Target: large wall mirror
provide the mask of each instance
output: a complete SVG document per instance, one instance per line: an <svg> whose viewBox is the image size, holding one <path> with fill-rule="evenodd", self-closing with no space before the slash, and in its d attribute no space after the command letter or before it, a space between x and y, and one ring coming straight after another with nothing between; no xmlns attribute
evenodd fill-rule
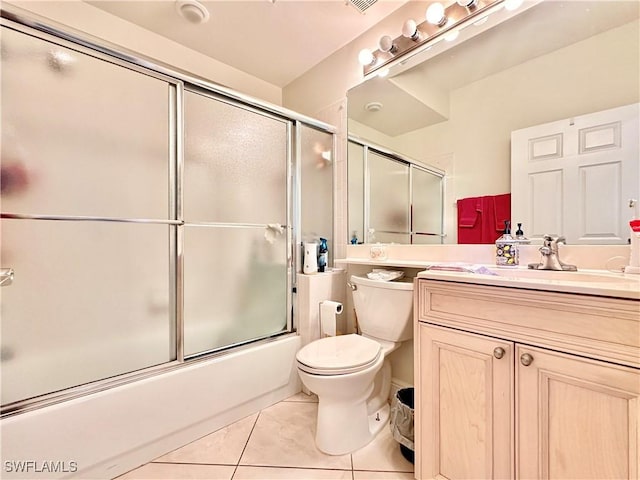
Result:
<svg viewBox="0 0 640 480"><path fill-rule="evenodd" d="M640 102L640 40L639 21L640 3L633 1L547 1L524 3L520 11L503 21L489 18L490 26L468 25L457 40L438 42L429 49L413 56L404 64L394 65L386 77L374 76L348 92L349 133L444 172L443 229L444 243L457 243L457 200L472 197L512 194L511 139L512 132L535 126L574 118ZM624 194L638 200L640 187L636 153L630 192ZM544 218L545 209L554 208L554 204L532 202L526 208L537 218ZM367 212L367 205L356 206L349 191L349 218L356 218ZM628 221L634 213L620 201L620 216ZM591 176L585 184L596 185L598 179ZM593 197L602 193L600 189L586 194ZM512 224L522 222L523 218L512 218ZM526 235L530 226L525 221L523 227ZM564 234L561 227L551 233ZM590 204L598 204L597 199L591 197ZM580 213L567 211L565 217ZM403 191L397 194L402 198L407 194ZM477 28L479 34L468 33ZM612 177L602 181L617 181Z"/></svg>

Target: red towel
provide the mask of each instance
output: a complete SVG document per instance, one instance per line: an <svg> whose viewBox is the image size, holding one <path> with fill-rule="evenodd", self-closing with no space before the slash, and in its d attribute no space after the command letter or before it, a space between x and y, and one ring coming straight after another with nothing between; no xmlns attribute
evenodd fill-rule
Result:
<svg viewBox="0 0 640 480"><path fill-rule="evenodd" d="M504 228L504 221L510 219L510 194L503 194L494 196L472 197L457 200L458 212L458 244L487 244L494 243L497 238L501 235Z"/></svg>
<svg viewBox="0 0 640 480"><path fill-rule="evenodd" d="M457 200L458 222L458 226L472 228L476 223L479 215L480 207L480 203L479 198L474 197Z"/></svg>
<svg viewBox="0 0 640 480"><path fill-rule="evenodd" d="M495 227L497 232L503 232L505 224L504 221L510 221L511 217L511 194L503 194L494 196L493 197L496 225Z"/></svg>

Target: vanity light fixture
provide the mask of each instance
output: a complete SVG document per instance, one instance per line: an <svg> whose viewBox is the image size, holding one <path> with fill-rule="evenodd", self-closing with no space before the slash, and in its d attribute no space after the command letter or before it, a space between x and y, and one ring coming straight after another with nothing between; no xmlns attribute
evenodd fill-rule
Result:
<svg viewBox="0 0 640 480"><path fill-rule="evenodd" d="M505 9L510 10L514 10L518 8L522 5L523 1L524 0L505 0L505 4L504 5Z"/></svg>
<svg viewBox="0 0 640 480"><path fill-rule="evenodd" d="M458 38L460 31L458 30L453 30L445 35L444 38L445 41L450 41L448 42L454 41Z"/></svg>
<svg viewBox="0 0 640 480"><path fill-rule="evenodd" d="M428 22L439 27L444 26L447 22L447 17L445 13L445 8L441 3L435 2L437 3L433 3L427 8L425 17Z"/></svg>
<svg viewBox="0 0 640 480"><path fill-rule="evenodd" d="M363 49L359 52L358 59L361 65L365 66L372 65L376 63L376 59L373 53L368 49Z"/></svg>
<svg viewBox="0 0 640 480"><path fill-rule="evenodd" d="M378 45L379 50L383 52L392 54L396 52L397 50L397 46L393 43L393 39L390 36L386 35L380 38Z"/></svg>
<svg viewBox="0 0 640 480"><path fill-rule="evenodd" d="M412 19L406 20L402 26L401 35L393 39L386 35L379 39L378 49L374 51L366 50L361 51L358 58L363 67L363 72L365 76L378 70L402 63L412 54L426 50L441 39L452 41L458 36L458 32L468 25L483 23L487 17L508 4L514 9L521 5L524 0L457 0L445 8L442 3L436 2L431 3L425 13L426 20L419 24Z"/></svg>
<svg viewBox="0 0 640 480"><path fill-rule="evenodd" d="M414 20L410 19L405 21L402 27L402 36L416 42L421 40L421 36L419 30L418 32L417 24Z"/></svg>

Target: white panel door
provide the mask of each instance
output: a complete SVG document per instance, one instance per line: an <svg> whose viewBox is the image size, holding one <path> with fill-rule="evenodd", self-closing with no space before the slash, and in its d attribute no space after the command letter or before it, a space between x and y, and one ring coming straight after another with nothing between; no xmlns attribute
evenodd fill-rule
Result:
<svg viewBox="0 0 640 480"><path fill-rule="evenodd" d="M512 220L525 223L531 239L540 239L544 234L563 235L570 244L625 244L629 236L628 222L635 214L629 207L629 201L640 197L639 138L639 103L513 131L511 136Z"/></svg>

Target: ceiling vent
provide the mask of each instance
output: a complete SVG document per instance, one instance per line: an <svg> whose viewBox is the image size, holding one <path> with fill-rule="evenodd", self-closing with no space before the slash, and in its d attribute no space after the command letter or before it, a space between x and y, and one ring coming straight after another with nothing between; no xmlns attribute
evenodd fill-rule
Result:
<svg viewBox="0 0 640 480"><path fill-rule="evenodd" d="M370 7L375 4L378 0L348 0L348 3L355 7L356 9L362 13L363 13Z"/></svg>

